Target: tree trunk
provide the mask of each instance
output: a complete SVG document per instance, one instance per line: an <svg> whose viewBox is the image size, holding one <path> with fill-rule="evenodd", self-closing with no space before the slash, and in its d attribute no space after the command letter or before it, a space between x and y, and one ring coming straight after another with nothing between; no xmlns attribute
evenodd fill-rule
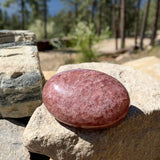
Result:
<svg viewBox="0 0 160 160"><path fill-rule="evenodd" d="M115 48L117 51L118 47L118 28L117 24L118 26L117 22L116 9L116 4L117 6L116 0L113 0L113 8L112 6L113 11L112 14L113 12L112 18L113 16L112 20L113 18L113 28L115 40Z"/></svg>
<svg viewBox="0 0 160 160"><path fill-rule="evenodd" d="M118 39L120 36L120 23L121 13L121 9L120 4L121 6L121 0L118 2L118 0L117 1L117 5L118 13L117 26L116 24L117 29L117 33Z"/></svg>
<svg viewBox="0 0 160 160"><path fill-rule="evenodd" d="M75 2L74 6L75 4L74 8L75 6L75 24L77 24L78 14L78 2Z"/></svg>
<svg viewBox="0 0 160 160"><path fill-rule="evenodd" d="M121 48L124 48L125 46L125 0L121 0Z"/></svg>
<svg viewBox="0 0 160 160"><path fill-rule="evenodd" d="M155 18L153 28L151 40L150 44L153 45L154 45L157 31L158 25L159 12L160 4L160 0L157 0L156 2L156 6L155 11L156 9L155 14Z"/></svg>
<svg viewBox="0 0 160 160"><path fill-rule="evenodd" d="M21 0L21 29L24 30L25 28L25 7L24 0Z"/></svg>
<svg viewBox="0 0 160 160"><path fill-rule="evenodd" d="M47 0L43 0L44 14L43 16L44 20L44 39L47 39Z"/></svg>
<svg viewBox="0 0 160 160"><path fill-rule="evenodd" d="M137 47L137 40L138 34L139 20L139 12L140 8L141 0L137 0L136 14L135 23L135 47Z"/></svg>
<svg viewBox="0 0 160 160"><path fill-rule="evenodd" d="M96 0L93 0L92 4L91 17L91 22L94 23L94 19L96 6Z"/></svg>
<svg viewBox="0 0 160 160"><path fill-rule="evenodd" d="M103 2L99 1L98 14L98 20L97 33L99 37L101 34L101 28L102 14L102 3Z"/></svg>
<svg viewBox="0 0 160 160"><path fill-rule="evenodd" d="M143 41L146 28L148 15L149 12L150 0L148 0L147 3L146 9L144 14L142 26L141 31L140 44L140 48L142 51L143 47Z"/></svg>
<svg viewBox="0 0 160 160"><path fill-rule="evenodd" d="M34 1L29 1L29 4L31 9L30 22L33 23L34 23L35 19L38 19L40 15L39 6L38 1L32 0Z"/></svg>
<svg viewBox="0 0 160 160"><path fill-rule="evenodd" d="M105 14L107 15L106 18L106 22L107 22L110 29L113 27L113 21L111 17L113 16L113 7L112 0L105 0L105 7L106 5L105 9L106 7L105 11L106 10ZM109 18L108 19L108 17L109 17Z"/></svg>

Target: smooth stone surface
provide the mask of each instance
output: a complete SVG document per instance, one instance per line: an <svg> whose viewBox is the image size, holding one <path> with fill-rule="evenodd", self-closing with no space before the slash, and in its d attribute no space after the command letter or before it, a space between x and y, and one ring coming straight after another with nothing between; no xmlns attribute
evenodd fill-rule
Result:
<svg viewBox="0 0 160 160"><path fill-rule="evenodd" d="M100 130L93 130L81 129L67 126L59 123L48 111L44 105L37 108L33 114L24 132L23 139L24 145L32 152L46 155L54 160L150 160L154 159L155 160L160 158L159 146L160 142L160 111L155 112L151 114L135 116L135 118L129 117L121 123L112 128ZM132 110L136 109L134 106Z"/></svg>
<svg viewBox="0 0 160 160"><path fill-rule="evenodd" d="M118 80L124 85L128 92L130 97L131 103L131 105L136 106L145 113L149 113L154 110L159 110L160 108L160 83L155 79L148 75L143 72L136 70L131 67L107 63L96 63L92 62L94 63L83 63L79 64L67 65L62 66L58 69L57 73L71 69L91 69L103 72L109 75L110 75Z"/></svg>
<svg viewBox="0 0 160 160"><path fill-rule="evenodd" d="M6 120L4 119L0 119L0 160L30 160L30 155L28 151L24 146L22 142L22 137L25 127L24 125L20 123L15 120L11 119Z"/></svg>
<svg viewBox="0 0 160 160"><path fill-rule="evenodd" d="M38 54L37 47L34 45L28 44L28 40L29 41L34 43L34 39L35 35L31 32L26 31L22 32L15 31L15 33L10 31L0 31L0 114L2 117L17 118L31 116L36 107L42 104L42 89L44 82L44 78L40 67ZM1 42L1 38L3 41L3 37L14 37L12 43L8 38L8 44L6 39L5 43ZM22 43L18 44L17 45L17 41ZM16 39L16 35L18 38Z"/></svg>
<svg viewBox="0 0 160 160"><path fill-rule="evenodd" d="M64 123L75 127L86 128L103 128L115 125L125 118L128 112L130 100L129 101L129 96L127 91L121 83L114 78L108 75L98 71L81 69L75 70L69 70L65 72L60 73L54 76L49 80L48 80L43 89L42 98L43 96L43 101L45 105L49 111L55 118Z"/></svg>
<svg viewBox="0 0 160 160"><path fill-rule="evenodd" d="M156 57L152 56L150 57L146 57L139 59L127 62L123 64L123 65L132 67L136 69L146 73L150 75L154 78L156 78L159 82L160 80L160 59Z"/></svg>

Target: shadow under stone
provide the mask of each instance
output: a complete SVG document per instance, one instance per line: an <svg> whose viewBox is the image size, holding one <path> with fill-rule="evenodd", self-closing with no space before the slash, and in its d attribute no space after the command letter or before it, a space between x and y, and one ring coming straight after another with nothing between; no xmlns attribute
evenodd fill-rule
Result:
<svg viewBox="0 0 160 160"><path fill-rule="evenodd" d="M24 118L1 118L3 121L3 119L9 121L11 123L16 124L14 125L25 127L28 123L28 122L30 119L30 117L26 117Z"/></svg>
<svg viewBox="0 0 160 160"><path fill-rule="evenodd" d="M30 160L49 160L50 158L44 155L39 154L30 152L30 157L31 155Z"/></svg>
<svg viewBox="0 0 160 160"><path fill-rule="evenodd" d="M129 111L127 115L126 119L136 117L138 115L144 115L144 112L137 107L133 105L130 105Z"/></svg>
<svg viewBox="0 0 160 160"><path fill-rule="evenodd" d="M61 124L64 127L69 130L73 132L78 136L85 140L86 141L87 141L93 144L93 142L94 144L97 138L97 140L102 139L104 139L101 137L106 136L107 132L111 129L113 129L117 127L117 126L121 124L125 121L125 122L140 115L145 115L138 107L131 105L129 109L129 111L125 119L120 122L117 124L113 126L107 128L99 129L91 129L77 128L70 126L67 125L57 120L57 122Z"/></svg>

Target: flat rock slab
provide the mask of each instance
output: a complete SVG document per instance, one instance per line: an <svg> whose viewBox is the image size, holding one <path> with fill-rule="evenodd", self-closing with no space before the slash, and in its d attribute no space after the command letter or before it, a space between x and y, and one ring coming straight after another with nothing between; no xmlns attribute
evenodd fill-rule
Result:
<svg viewBox="0 0 160 160"><path fill-rule="evenodd" d="M19 123L16 121L12 119L4 120L5 119L0 119L0 159L3 160L30 160L30 155L28 151L24 146L22 142L22 137L24 130L24 125Z"/></svg>
<svg viewBox="0 0 160 160"><path fill-rule="evenodd" d="M37 48L34 41L36 36L31 32L25 31L24 32L20 31L1 31L0 34L0 113L2 117L18 118L23 117L31 116L36 107L42 103L41 93L43 84L44 84L44 79L40 67L38 53ZM4 37L7 37L8 41L3 40ZM11 36L14 39L10 40Z"/></svg>
<svg viewBox="0 0 160 160"><path fill-rule="evenodd" d="M0 30L0 40L1 48L3 47L15 45L23 45L24 43L29 45L31 44L35 44L36 40L36 37L34 33L26 30L27 31L21 30Z"/></svg>
<svg viewBox="0 0 160 160"><path fill-rule="evenodd" d="M123 122L112 128L101 130L94 130L77 129L63 124L58 122L48 111L44 105L36 109L31 118L25 130L23 137L24 145L32 152L43 154L48 156L55 160L107 160L105 159L114 160L123 160L127 159L131 160L148 159L153 159L160 158L159 146L160 142L160 125L159 121L160 115L160 111L156 111L152 113L155 110L159 110L160 106L160 83L156 80L143 72L137 71L132 68L125 66L116 65L107 63L85 63L83 64L62 66L58 71L59 72L66 70L79 68L86 69L92 69L100 71L108 74L119 80L127 89L129 93L131 100L131 105L129 113L127 117Z"/></svg>
<svg viewBox="0 0 160 160"><path fill-rule="evenodd" d="M123 121L123 122L112 128L101 130L93 130L79 129L67 126L58 122L48 111L44 105L36 109L29 122L25 130L23 137L23 142L25 146L29 149L29 151L45 155L52 158L54 160L108 160L130 160L149 159L153 159L160 158L159 146L160 142L160 112L158 111L146 116L145 115L137 116L134 118L127 119Z"/></svg>
<svg viewBox="0 0 160 160"><path fill-rule="evenodd" d="M160 80L160 59L156 57L152 56L151 57L147 57L136 60L130 61L123 64L123 65L132 67L136 69L146 73L157 79L159 82Z"/></svg>
<svg viewBox="0 0 160 160"><path fill-rule="evenodd" d="M131 105L136 106L145 113L149 113L154 110L159 110L160 108L160 83L155 79L144 73L140 71L138 71L130 67L126 66L119 65L107 63L84 63L80 64L66 65L60 67L57 72L57 73L68 70L73 69L91 69L103 72L109 75L110 75L118 80L125 86L128 91L130 97L131 103Z"/></svg>

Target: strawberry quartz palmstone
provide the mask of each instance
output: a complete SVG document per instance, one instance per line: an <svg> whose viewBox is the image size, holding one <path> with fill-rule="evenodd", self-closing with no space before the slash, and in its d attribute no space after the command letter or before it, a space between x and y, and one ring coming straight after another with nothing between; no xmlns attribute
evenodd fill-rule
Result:
<svg viewBox="0 0 160 160"><path fill-rule="evenodd" d="M128 93L124 86L116 79L104 73L97 71L93 70L81 69L77 69L75 70L71 70L65 71L55 75L49 80L47 82L44 87L42 97L43 97L43 101L45 105L48 110L56 119L65 124L75 127L86 128L91 129L104 128L112 126L118 123L125 118L127 114L129 109L129 105L130 101Z"/></svg>

